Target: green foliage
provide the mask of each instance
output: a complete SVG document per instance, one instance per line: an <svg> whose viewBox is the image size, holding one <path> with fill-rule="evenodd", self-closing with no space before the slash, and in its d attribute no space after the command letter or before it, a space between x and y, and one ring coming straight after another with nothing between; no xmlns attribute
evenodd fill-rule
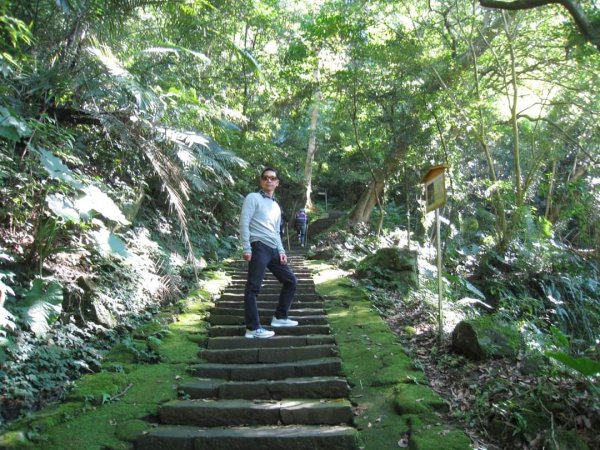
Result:
<svg viewBox="0 0 600 450"><path fill-rule="evenodd" d="M600 373L600 362L584 356L573 356L569 354L570 349L572 348L569 337L556 327L552 326L550 331L556 351L545 351L545 355L554 359L585 376L591 377Z"/></svg>
<svg viewBox="0 0 600 450"><path fill-rule="evenodd" d="M50 326L58 317L62 309L63 293L63 288L61 284L53 280L46 280L42 278L35 278L32 283L30 288L23 299L18 303L18 307L22 310L25 321L36 336L44 336L48 331Z"/></svg>
<svg viewBox="0 0 600 450"><path fill-rule="evenodd" d="M68 247L59 246L58 242L63 231L63 227L55 218L40 218L36 228L33 243L33 247L37 256L38 262L38 276L43 276L43 262L51 255L63 251L68 250Z"/></svg>
<svg viewBox="0 0 600 450"><path fill-rule="evenodd" d="M0 137L16 142L31 134L30 128L27 124L21 117L14 115L6 108L0 105Z"/></svg>
<svg viewBox="0 0 600 450"><path fill-rule="evenodd" d="M580 356L578 357L573 357L563 352L547 352L544 354L562 363L566 366L577 371L582 375L591 377L600 373L600 362L589 358Z"/></svg>

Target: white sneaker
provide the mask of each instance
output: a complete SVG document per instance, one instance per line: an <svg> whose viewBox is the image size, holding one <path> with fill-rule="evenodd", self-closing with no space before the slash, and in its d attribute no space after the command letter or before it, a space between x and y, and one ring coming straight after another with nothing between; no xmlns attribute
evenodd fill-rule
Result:
<svg viewBox="0 0 600 450"><path fill-rule="evenodd" d="M267 330L263 328L259 328L255 330L252 330L246 329L245 337L248 338L270 338L274 336L275 334L273 331Z"/></svg>
<svg viewBox="0 0 600 450"><path fill-rule="evenodd" d="M297 326L299 321L295 321L288 318L282 319L278 319L275 317L273 317L271 322L271 326L274 327L290 327Z"/></svg>

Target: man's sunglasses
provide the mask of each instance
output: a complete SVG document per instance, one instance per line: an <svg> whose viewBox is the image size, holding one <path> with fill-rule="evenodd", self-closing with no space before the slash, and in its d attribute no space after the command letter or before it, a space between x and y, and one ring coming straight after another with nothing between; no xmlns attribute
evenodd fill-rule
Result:
<svg viewBox="0 0 600 450"><path fill-rule="evenodd" d="M260 178L264 181L276 181L278 180L277 176L268 176L264 175Z"/></svg>

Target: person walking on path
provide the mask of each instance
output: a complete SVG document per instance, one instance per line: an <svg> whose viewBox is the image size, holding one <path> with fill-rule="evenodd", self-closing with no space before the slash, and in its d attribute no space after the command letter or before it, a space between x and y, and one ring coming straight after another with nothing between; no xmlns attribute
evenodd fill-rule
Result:
<svg viewBox="0 0 600 450"><path fill-rule="evenodd" d="M308 218L305 208L299 210L296 214L295 219L295 228L296 228L301 246L304 247L306 239L307 226L308 222Z"/></svg>
<svg viewBox="0 0 600 450"><path fill-rule="evenodd" d="M261 191L248 194L243 203L240 219L240 233L243 250L243 259L248 262L248 272L244 295L245 321L246 328L245 337L250 338L269 338L275 335L273 331L265 329L261 326L257 305L257 299L267 267L282 285L279 298L278 304L271 322L271 327L295 326L299 323L288 318L289 311L292 303L296 288L297 282L296 276L289 267L286 254L280 237L281 210L273 195L279 183L278 173L275 169L268 167L262 171L260 178Z"/></svg>

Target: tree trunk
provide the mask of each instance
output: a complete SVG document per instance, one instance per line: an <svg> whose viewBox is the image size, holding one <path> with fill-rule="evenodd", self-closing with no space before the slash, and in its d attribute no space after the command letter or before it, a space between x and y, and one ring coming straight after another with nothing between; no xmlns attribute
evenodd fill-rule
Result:
<svg viewBox="0 0 600 450"><path fill-rule="evenodd" d="M305 208L312 208L312 202L311 198L312 190L312 166L317 148L316 142L317 128L321 95L319 84L320 73L319 72L319 64L317 60L317 66L314 71L314 79L316 86L315 98L311 113L308 144L307 149L307 155L305 164L304 175L306 199L305 204Z"/></svg>
<svg viewBox="0 0 600 450"><path fill-rule="evenodd" d="M557 161L554 159L552 167L552 173L549 185L547 197L545 213L544 216L546 220L551 220L550 213L552 209L553 198L556 180L557 168Z"/></svg>
<svg viewBox="0 0 600 450"><path fill-rule="evenodd" d="M388 154L382 168L359 199L356 205L350 213L349 222L352 225L368 222L371 216L374 207L377 203L379 198L383 193L387 178L398 168L400 163L408 151L409 145L407 142L401 141L396 146L393 151Z"/></svg>

